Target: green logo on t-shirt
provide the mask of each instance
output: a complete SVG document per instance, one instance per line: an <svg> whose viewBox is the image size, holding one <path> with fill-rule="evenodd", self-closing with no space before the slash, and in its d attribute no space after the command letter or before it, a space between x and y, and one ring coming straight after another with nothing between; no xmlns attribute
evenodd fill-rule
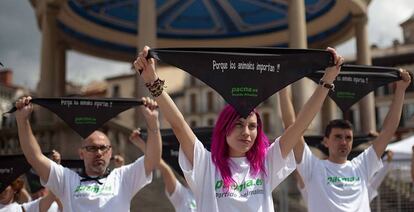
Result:
<svg viewBox="0 0 414 212"><path fill-rule="evenodd" d="M263 179L257 178L259 179L250 179L242 182L241 184L234 183L229 187L233 190L237 190L240 192L241 192L245 189L254 186L258 186L263 185ZM215 184L215 188L216 190L221 188L224 186L224 182L221 180L217 180Z"/></svg>
<svg viewBox="0 0 414 212"><path fill-rule="evenodd" d="M86 193L103 194L112 193L113 189L113 187L109 185L106 185L100 186L96 184L94 185L80 185L76 188L74 192L76 197L76 195L82 193Z"/></svg>
<svg viewBox="0 0 414 212"><path fill-rule="evenodd" d="M345 177L331 176L327 178L327 184L334 184L338 186L351 185L355 184L355 183L360 181L360 177L353 176L351 177Z"/></svg>

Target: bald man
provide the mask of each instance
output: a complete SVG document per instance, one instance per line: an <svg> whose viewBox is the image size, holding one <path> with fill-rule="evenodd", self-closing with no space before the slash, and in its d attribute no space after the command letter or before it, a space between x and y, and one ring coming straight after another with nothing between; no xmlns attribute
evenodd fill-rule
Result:
<svg viewBox="0 0 414 212"><path fill-rule="evenodd" d="M131 164L117 168L112 171L108 169L109 162L112 155L112 149L111 142L105 134L99 131L94 132L82 142L81 148L79 150L79 156L84 162L84 170L80 175L73 171L54 162L42 154L40 147L33 134L31 128L29 121L29 117L33 110L33 106L30 102L31 97L23 97L16 102L16 118L20 143L21 147L26 158L38 174L44 186L52 191L62 202L64 211L129 211L131 199L139 190L152 181L152 172L159 164L161 157L161 136L159 130L158 114L156 102L148 98L143 98L144 106L141 106L143 114L146 120L148 131L148 143L145 156L139 158Z"/></svg>

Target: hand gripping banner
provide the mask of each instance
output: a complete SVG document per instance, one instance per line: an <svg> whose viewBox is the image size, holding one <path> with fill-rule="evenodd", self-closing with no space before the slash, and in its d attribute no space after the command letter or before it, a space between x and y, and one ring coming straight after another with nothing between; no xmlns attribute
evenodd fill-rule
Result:
<svg viewBox="0 0 414 212"><path fill-rule="evenodd" d="M187 72L205 83L220 94L224 99L236 109L241 116L247 117L254 108L269 97L286 86L318 70L322 70L333 65L333 57L328 51L320 50L272 48L160 48L158 49L151 49L148 56L177 67Z"/></svg>
<svg viewBox="0 0 414 212"><path fill-rule="evenodd" d="M384 67L373 66L357 65L348 65L346 64L342 66L341 70L334 83L335 85L335 91L330 91L329 96L337 105L345 113L350 107L361 99L369 93L379 87L383 86L387 84L401 79L398 68ZM322 71L318 71L308 76L311 79L316 83L318 83L324 72Z"/></svg>
<svg viewBox="0 0 414 212"><path fill-rule="evenodd" d="M4 189L8 187L14 181L20 176L25 173L29 170L31 166L30 165L27 161L24 155L12 155L8 156L0 156L0 193L4 191Z"/></svg>
<svg viewBox="0 0 414 212"><path fill-rule="evenodd" d="M58 116L83 138L87 137L94 131L100 127L106 122L120 113L133 107L135 107L143 104L142 100L128 99L114 99L106 98L98 99L76 98L65 98L32 98L31 103L40 105L50 110ZM12 113L17 110L15 107L5 113Z"/></svg>

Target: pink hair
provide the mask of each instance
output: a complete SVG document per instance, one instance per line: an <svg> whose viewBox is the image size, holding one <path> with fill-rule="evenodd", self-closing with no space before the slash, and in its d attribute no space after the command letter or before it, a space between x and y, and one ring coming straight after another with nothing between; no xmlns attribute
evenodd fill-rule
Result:
<svg viewBox="0 0 414 212"><path fill-rule="evenodd" d="M233 107L229 105L226 105L221 112L218 118L212 134L211 153L213 162L219 170L221 174L224 183L224 187L227 188L233 183L234 183L234 179L231 177L231 173L229 161L229 146L226 141L226 136L233 130L236 121L240 119L241 117ZM257 136L255 141L253 145L250 150L246 154L247 159L250 163L250 172L252 175L256 175L260 172L266 173L265 165L264 164L265 158L269 144L268 138L267 138L262 129L262 124L260 116L255 109L252 113L256 114L258 124L257 131Z"/></svg>

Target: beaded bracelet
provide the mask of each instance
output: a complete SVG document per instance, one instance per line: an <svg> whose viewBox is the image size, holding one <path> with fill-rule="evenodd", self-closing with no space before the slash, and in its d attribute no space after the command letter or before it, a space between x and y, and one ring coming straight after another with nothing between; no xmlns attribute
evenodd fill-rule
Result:
<svg viewBox="0 0 414 212"><path fill-rule="evenodd" d="M145 83L145 87L146 86L153 97L157 97L160 96L163 91L163 89L167 86L164 86L165 80L162 80L158 78L153 82L151 83Z"/></svg>

